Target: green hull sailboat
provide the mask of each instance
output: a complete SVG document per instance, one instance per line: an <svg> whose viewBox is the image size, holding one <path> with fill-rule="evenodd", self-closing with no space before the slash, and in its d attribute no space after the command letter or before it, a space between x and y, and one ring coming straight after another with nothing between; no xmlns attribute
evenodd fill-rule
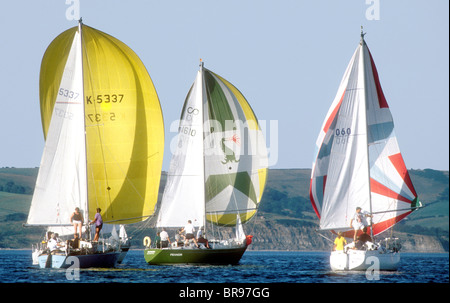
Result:
<svg viewBox="0 0 450 303"><path fill-rule="evenodd" d="M242 226L255 215L264 190L267 174L268 161L265 140L255 115L244 96L231 83L201 65L195 80L188 94L182 110L177 141L173 154L156 225L160 229L164 228L170 232L185 226L189 219L196 232L202 230L203 238L197 241L191 240L178 241L164 248L151 247L148 239L144 254L146 262L150 264L170 264L183 263L206 264L237 264L251 242L251 236L246 236ZM235 227L235 236L228 239L217 237L214 233L222 234L219 227Z"/></svg>
<svg viewBox="0 0 450 303"><path fill-rule="evenodd" d="M238 264L248 245L242 245L234 248L203 249L192 248L184 249L164 249L150 248L145 250L145 254L144 256L147 263L151 265L168 264L178 264L182 263L187 264L208 264L217 265Z"/></svg>

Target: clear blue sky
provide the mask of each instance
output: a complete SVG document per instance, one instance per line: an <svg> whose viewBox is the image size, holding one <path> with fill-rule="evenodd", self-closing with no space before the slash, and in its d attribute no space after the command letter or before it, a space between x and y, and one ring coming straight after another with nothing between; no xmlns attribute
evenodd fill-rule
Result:
<svg viewBox="0 0 450 303"><path fill-rule="evenodd" d="M171 156L169 144L175 133L170 132L170 126L179 116L185 97L198 69L199 58L203 58L205 66L235 84L247 98L260 121L278 121L277 147L273 136L267 137L269 149L278 150L278 159L272 168L311 168L316 140L321 124L334 97L345 69L359 42L360 26L367 32L366 39L378 69L382 86L393 115L400 148L408 168L449 170L449 2L445 0L372 1L358 0L287 1L247 0L212 1L182 0L158 1L80 0L80 12L85 24L103 31L123 41L137 53L147 68L157 90L163 110L166 132L166 149L163 169L167 170ZM67 21L66 12L70 7L65 0L17 1L8 0L0 2L0 90L0 167L39 167L44 144L40 118L38 88L40 63L48 44L61 32L76 25L76 21ZM368 10L377 20L370 20L365 16Z"/></svg>

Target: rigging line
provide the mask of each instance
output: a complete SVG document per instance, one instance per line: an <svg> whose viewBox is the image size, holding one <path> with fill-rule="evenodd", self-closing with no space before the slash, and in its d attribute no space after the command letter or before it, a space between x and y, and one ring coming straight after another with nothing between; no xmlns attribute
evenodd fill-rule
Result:
<svg viewBox="0 0 450 303"><path fill-rule="evenodd" d="M120 162L116 161L114 154L107 145L106 147L105 145L105 150L106 150L113 160L113 161L116 166L121 172L125 176L125 180L129 183L136 193L141 199L143 201L145 201L145 199L142 195L137 188L134 183L128 176L125 171L119 163ZM157 155L160 152L155 152L155 153L147 157L147 159ZM130 159L130 163L132 160L133 159Z"/></svg>
<svg viewBox="0 0 450 303"><path fill-rule="evenodd" d="M204 227L204 233L206 234L207 229L206 206L206 174L205 151L205 109L204 98L205 100L204 92L206 92L206 88L204 74L204 64L201 60L200 67L200 98L200 104L198 104L198 96L199 92L197 92L198 88L196 84L197 80L197 77L193 85L196 85L196 93L194 97L195 97L193 101L195 105L201 107L201 117L199 117L201 122L200 126L201 130L201 140L202 146L201 150L202 154L202 161L199 161L202 163L202 167L201 171L203 180L202 181L203 186L202 191L203 204L202 207L202 223ZM194 122L190 122L191 125ZM183 116L185 114L183 111ZM189 93L190 96L190 90ZM207 101L207 95L206 98Z"/></svg>
<svg viewBox="0 0 450 303"><path fill-rule="evenodd" d="M135 226L137 226L136 229L132 230L129 236L131 238L140 235L145 231L147 232L150 228L151 222L151 220L155 217L154 214L150 216L145 220L136 224Z"/></svg>
<svg viewBox="0 0 450 303"><path fill-rule="evenodd" d="M329 238L324 235L323 235L320 233L319 233L317 229L314 229L314 230L318 235L322 237L328 241L332 243L334 243L334 242L333 240Z"/></svg>
<svg viewBox="0 0 450 303"><path fill-rule="evenodd" d="M154 222L151 221L156 217L157 218L155 214L153 214L145 220L137 224L137 225L141 227L137 229L142 229L142 233L144 230L147 231L153 228Z"/></svg>
<svg viewBox="0 0 450 303"><path fill-rule="evenodd" d="M104 136L104 127L100 128L100 126L104 126L104 124L97 124L96 127L98 131L97 132L100 143L101 154L103 162L103 169L105 177L107 188L106 188L108 193L109 205L108 210L112 212L112 217L114 217L114 213L111 201L109 181L108 175L105 163L106 163L104 149L104 145L101 134L102 132ZM88 57L87 47L84 47L84 51L86 59L87 74L89 75L89 81L92 94L94 95L94 86L90 71L92 70L89 55ZM99 203L96 186L94 186L96 205L99 206ZM98 113L96 105L96 102L93 102L93 106L96 116ZM91 169L91 174L92 180L95 180L94 175L93 169ZM84 97L86 98L84 90L83 92ZM87 100L83 100L84 104ZM83 83L84 81L84 74L83 76ZM86 159L87 157L87 150L86 152ZM83 49L83 42L82 47ZM88 146L88 144L85 145Z"/></svg>
<svg viewBox="0 0 450 303"><path fill-rule="evenodd" d="M364 119L365 133L366 131L365 138L365 142L366 150L365 148L367 159L367 169L368 177L367 175L368 189L368 193L370 212L372 215L373 209L373 205L371 185L370 162L370 155L368 137L369 128L368 123L368 109L369 107L368 102L369 98L368 91L368 81L366 73L366 68L365 63L367 60L365 55L365 51L366 47L364 39L362 37L361 41L360 52L358 60L358 66L358 71L361 70L363 79L362 78L364 89ZM373 228L370 228L370 235L372 239L374 236L373 232ZM359 67L359 64L361 64L361 67ZM358 83L359 86L359 80Z"/></svg>
<svg viewBox="0 0 450 303"><path fill-rule="evenodd" d="M419 206L408 208L398 209L383 211L373 212L370 214L376 214L392 212L403 211L411 211L425 207L426 206L421 205Z"/></svg>
<svg viewBox="0 0 450 303"><path fill-rule="evenodd" d="M147 218L154 216L153 215L150 215L146 216L140 216L128 218L122 219L112 220L104 221L104 223L108 223L108 224L116 222L124 222L126 221L138 219L144 218L148 217Z"/></svg>
<svg viewBox="0 0 450 303"><path fill-rule="evenodd" d="M85 107L85 103L84 97L85 99L84 84L84 75L83 52L83 47L84 35L82 34L83 28L82 19L80 18L78 26L79 36L79 41L80 45L76 52L81 51L81 66L81 82L82 90L81 94L83 99L81 105L82 103L83 119L84 151L85 163L84 163L86 171L84 173L86 174L83 177L86 183L86 205L84 205L86 208L86 214L82 217L85 218L87 223L89 220L89 194L88 177L87 168L88 170L87 149L87 141L86 128L85 111L86 113ZM59 207L59 201L58 203L58 209ZM81 205L81 199L80 202ZM58 212L59 215L59 209Z"/></svg>
<svg viewBox="0 0 450 303"><path fill-rule="evenodd" d="M231 209L231 210L229 209L221 211L209 211L205 213L209 214L214 213L214 214L221 213L225 213L223 214L230 213L241 211L251 211L259 209L256 207L254 208L237 209Z"/></svg>
<svg viewBox="0 0 450 303"><path fill-rule="evenodd" d="M211 223L211 227L213 230L213 235L217 234L217 236L221 241L222 237L222 236L219 230L219 226L215 226L213 222L214 222L214 221L212 222ZM214 214L215 221L216 222L218 222L218 217L216 211ZM215 228L216 227L218 228Z"/></svg>

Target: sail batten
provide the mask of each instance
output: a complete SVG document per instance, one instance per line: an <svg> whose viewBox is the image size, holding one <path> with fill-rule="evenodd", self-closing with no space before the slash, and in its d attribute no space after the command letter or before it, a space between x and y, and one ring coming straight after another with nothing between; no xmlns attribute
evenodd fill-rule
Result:
<svg viewBox="0 0 450 303"><path fill-rule="evenodd" d="M391 227L415 210L417 196L400 152L394 130L394 123L386 99L382 90L375 64L363 38L352 57L344 75L335 98L327 114L316 143L316 155L311 176L310 197L314 209L320 220L320 228L324 230L347 230L357 206L374 214L372 228L375 235Z"/></svg>

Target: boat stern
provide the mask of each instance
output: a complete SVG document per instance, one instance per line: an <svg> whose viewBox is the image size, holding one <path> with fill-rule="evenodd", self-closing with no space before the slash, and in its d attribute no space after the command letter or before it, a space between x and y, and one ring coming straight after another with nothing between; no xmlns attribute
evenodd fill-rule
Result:
<svg viewBox="0 0 450 303"><path fill-rule="evenodd" d="M342 251L333 251L330 256L330 266L333 271L340 271L347 270L348 268L348 255Z"/></svg>
<svg viewBox="0 0 450 303"><path fill-rule="evenodd" d="M63 254L51 254L43 253L38 256L38 263L40 268L62 268L67 267L66 262L65 263L67 255Z"/></svg>
<svg viewBox="0 0 450 303"><path fill-rule="evenodd" d="M373 270L388 271L393 271L397 270L400 262L400 253L395 252L393 253L382 253L377 250L371 250L367 251L361 250L348 250L348 253L340 252L332 252L330 258L330 266L333 271L342 271L346 270L355 271L361 271L373 269Z"/></svg>

